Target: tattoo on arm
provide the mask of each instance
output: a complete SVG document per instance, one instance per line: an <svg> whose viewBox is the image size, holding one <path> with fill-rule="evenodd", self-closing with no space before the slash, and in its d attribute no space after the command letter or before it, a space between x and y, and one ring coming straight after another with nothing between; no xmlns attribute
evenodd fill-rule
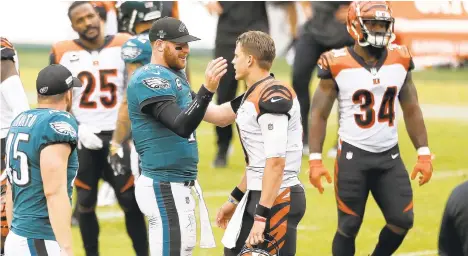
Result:
<svg viewBox="0 0 468 256"><path fill-rule="evenodd" d="M338 93L334 80L330 79L321 79L312 99L311 108L310 128L309 133L309 149L311 153L321 153L326 133L327 120L328 118ZM308 129L305 126L304 129Z"/></svg>
<svg viewBox="0 0 468 256"><path fill-rule="evenodd" d="M401 90L399 94L399 99L401 107L402 108L407 131L411 139L413 144L416 149L424 146L428 146L428 142L427 133L421 109L419 105L417 91L412 79L412 75L409 71Z"/></svg>

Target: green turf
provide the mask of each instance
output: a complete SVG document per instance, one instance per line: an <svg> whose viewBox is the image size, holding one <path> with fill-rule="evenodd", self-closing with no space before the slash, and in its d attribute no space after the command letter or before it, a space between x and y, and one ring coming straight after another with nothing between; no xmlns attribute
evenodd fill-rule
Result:
<svg viewBox="0 0 468 256"><path fill-rule="evenodd" d="M464 146L468 144L468 122L464 121L426 120L431 149L437 155L434 164L435 172L434 179L427 185L420 187L413 181L415 209L415 224L398 253L432 250L436 250L438 232L443 206L451 190L467 178L463 175L442 177L441 174L451 174L451 171L461 170L468 175L468 169L465 162L466 152ZM324 195L319 195L309 184L306 177L307 161L304 157L301 178L307 189L307 210L298 232L298 240L297 255L331 255L331 242L336 226L336 208L332 187L326 187ZM224 169L215 169L210 166L216 151L213 125L203 123L198 130L198 138L200 154L199 179L205 193L229 191L237 184L245 167L241 147L235 134L233 152L229 160L229 167ZM434 70L415 72L414 76L421 102L425 104L468 105L468 70L457 71L443 70ZM134 255L130 241L126 233L122 217L100 221L100 245L101 255ZM368 255L375 245L384 221L373 199L370 197L363 225L357 240L357 255ZM21 68L21 77L28 93L33 96L35 92L35 81L38 71L48 63L48 52L19 48L19 53ZM400 145L403 159L408 167L411 171L417 157L404 127L404 123L400 121ZM194 88L203 83L205 67L210 58L197 56L189 59ZM221 244L222 230L213 226L218 247L210 250L197 248L194 255L222 255L222 248ZM220 196L208 196L206 200L210 213L211 220L213 220L217 210L227 198L227 194ZM283 60L278 60L272 69L280 79L290 82L290 69ZM330 118L324 150L328 150L336 138L336 120ZM80 256L84 255L80 234L78 228L73 228L75 255ZM99 208L99 212L119 211L117 206ZM333 159L325 159L325 165L331 172L333 165ZM313 89L318 79L313 79Z"/></svg>

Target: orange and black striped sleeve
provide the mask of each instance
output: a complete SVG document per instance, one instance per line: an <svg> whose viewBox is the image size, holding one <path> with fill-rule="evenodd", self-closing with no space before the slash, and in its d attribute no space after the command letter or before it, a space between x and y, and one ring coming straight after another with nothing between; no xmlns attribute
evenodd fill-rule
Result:
<svg viewBox="0 0 468 256"><path fill-rule="evenodd" d="M321 55L317 63L318 69L319 67L318 71L317 76L322 79L331 79L333 78L329 63L328 57L329 53L327 52Z"/></svg>
<svg viewBox="0 0 468 256"><path fill-rule="evenodd" d="M14 56L16 55L15 50L12 44L11 44L7 38L3 37L1 37L1 60L10 60L14 61Z"/></svg>
<svg viewBox="0 0 468 256"><path fill-rule="evenodd" d="M262 92L260 96L258 105L259 107L259 114L256 120L262 115L267 113L276 114L284 114L288 115L288 111L289 112L293 105L293 101L294 95L292 91L288 87L281 84L276 84L276 83L265 88Z"/></svg>

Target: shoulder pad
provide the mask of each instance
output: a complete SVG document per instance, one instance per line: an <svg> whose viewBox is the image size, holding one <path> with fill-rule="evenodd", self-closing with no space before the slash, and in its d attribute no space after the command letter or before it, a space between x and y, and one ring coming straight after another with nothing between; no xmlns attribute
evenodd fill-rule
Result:
<svg viewBox="0 0 468 256"><path fill-rule="evenodd" d="M54 59L54 63L59 64L63 56L66 52L73 51L79 51L84 49L72 40L66 40L64 41L60 41L53 44L51 50L51 55Z"/></svg>
<svg viewBox="0 0 468 256"><path fill-rule="evenodd" d="M294 95L291 91L291 89L281 84L273 83L272 85L268 86L261 92L258 105L259 105L259 116L266 113L279 114L288 114L288 113L292 107L293 103L293 99Z"/></svg>
<svg viewBox="0 0 468 256"><path fill-rule="evenodd" d="M46 143L57 142L67 142L72 144L76 144L78 127L76 119L69 113L62 111L50 110L49 113L50 115L47 120L49 128L50 134L45 134L42 138L46 140Z"/></svg>
<svg viewBox="0 0 468 256"><path fill-rule="evenodd" d="M114 35L113 36L112 41L104 48L118 47L122 47L124 43L126 43L131 37L131 35L126 33L118 33Z"/></svg>
<svg viewBox="0 0 468 256"><path fill-rule="evenodd" d="M13 46L6 37L1 37L1 59L4 60L13 60L14 62L14 58L13 58L16 54L15 50Z"/></svg>
<svg viewBox="0 0 468 256"><path fill-rule="evenodd" d="M147 35L138 35L132 37L123 44L121 54L122 59L127 63L135 63L137 62L145 64L150 61L152 52L151 45Z"/></svg>
<svg viewBox="0 0 468 256"><path fill-rule="evenodd" d="M408 48L404 45L391 44L387 47L388 53L388 57L389 61L402 64L405 68L406 70L410 71L410 70L414 69L414 64L412 58L412 56Z"/></svg>
<svg viewBox="0 0 468 256"><path fill-rule="evenodd" d="M166 89L170 88L173 83L174 78L174 74L165 68L153 65L146 65L142 68L138 69L136 73L131 78L135 77L139 83L152 89Z"/></svg>
<svg viewBox="0 0 468 256"><path fill-rule="evenodd" d="M317 64L319 68L318 73L318 77L322 79L329 79L333 78L332 66L336 65L345 58L349 55L345 47L340 49L334 49L326 52L321 55Z"/></svg>

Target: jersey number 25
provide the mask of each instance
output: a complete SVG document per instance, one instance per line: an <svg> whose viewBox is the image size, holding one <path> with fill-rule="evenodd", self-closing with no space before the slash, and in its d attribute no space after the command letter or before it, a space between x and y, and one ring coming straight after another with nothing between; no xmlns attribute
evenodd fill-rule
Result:
<svg viewBox="0 0 468 256"><path fill-rule="evenodd" d="M117 87L115 84L108 81L109 76L117 76L117 69L108 69L106 70L99 70L99 76L100 88L99 88L101 92L106 92L110 93L110 97L101 96L100 99L101 104L106 108L112 108L116 105L117 101ZM85 108L90 109L97 108L97 102L90 100L90 97L94 92L96 88L96 79L93 74L87 71L82 71L76 76L81 80L82 84L86 86L84 90L79 104L80 108Z"/></svg>

